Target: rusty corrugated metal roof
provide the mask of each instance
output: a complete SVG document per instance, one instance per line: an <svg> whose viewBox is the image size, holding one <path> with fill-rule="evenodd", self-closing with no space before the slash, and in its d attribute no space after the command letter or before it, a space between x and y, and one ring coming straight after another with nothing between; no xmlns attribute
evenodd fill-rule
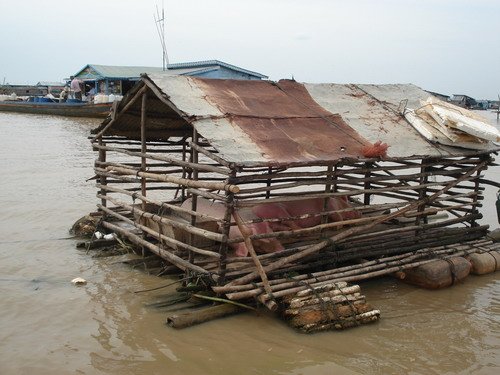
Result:
<svg viewBox="0 0 500 375"><path fill-rule="evenodd" d="M148 126L155 134L182 129L188 134L191 124L219 152L219 156L227 161L242 165L270 165L322 163L347 158L362 158L362 147L380 140L389 144L388 156L398 158L419 156L426 157L455 156L467 154L467 150L433 144L422 137L397 111L402 100L407 100L409 106L414 108L420 100L429 97L428 93L411 84L389 85L302 84L294 81L284 80L278 82L262 81L216 80L160 74L152 74L144 77L139 85L146 85L153 89L148 97L163 96L162 100L148 101ZM124 134L139 132L138 113L139 102L130 108L131 115L126 114L113 125L114 132ZM127 97L119 107L126 105Z"/></svg>

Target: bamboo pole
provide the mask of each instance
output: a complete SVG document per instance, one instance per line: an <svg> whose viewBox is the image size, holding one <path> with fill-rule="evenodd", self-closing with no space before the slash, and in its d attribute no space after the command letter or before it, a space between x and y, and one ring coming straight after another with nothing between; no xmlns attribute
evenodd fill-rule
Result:
<svg viewBox="0 0 500 375"><path fill-rule="evenodd" d="M146 172L138 172L128 168L114 167L108 167L107 170L117 172L121 174L130 175L137 175L141 177L147 177L151 179L160 181L165 182L196 188L203 188L217 190L226 190L230 191L234 193L239 191L238 186L224 183L205 181L198 181L190 179L185 179L177 177Z"/></svg>
<svg viewBox="0 0 500 375"><path fill-rule="evenodd" d="M301 280L297 282L290 281L286 283L271 286L274 298L281 298L307 289L313 287L319 287L333 282L346 281L350 282L359 281L390 274L419 266L434 261L440 258L433 258L415 261L415 259L421 259L422 256L408 257L409 263L403 263L400 261L390 262L386 265L379 265L367 267L363 272L347 272L336 274L330 274L313 277ZM249 291L226 293L227 297L232 300L244 299L254 297L261 293L261 289L253 289ZM470 250L452 251L437 252L445 259L451 257L467 255L479 251L479 249L468 249ZM261 297L264 300L271 298L266 295Z"/></svg>
<svg viewBox="0 0 500 375"><path fill-rule="evenodd" d="M146 226L129 219L124 216L117 213L105 207L101 206L104 210L112 216L118 219L136 227L142 231L151 235L159 240L166 242L173 249L179 247L192 252L205 256L218 259L220 256L218 253L211 251L197 248L197 247L189 245L170 237L164 235ZM143 237L144 241L146 239Z"/></svg>
<svg viewBox="0 0 500 375"><path fill-rule="evenodd" d="M311 194L307 194L307 198L321 198L343 196L351 196L360 195L368 193L375 194L379 194L383 192L396 192L408 190L408 186L395 186L385 188L348 190L340 192L326 194L323 192L319 192ZM237 197L239 200L236 207L245 207L268 203L280 203L295 200L304 200L304 193L283 195L279 197L266 199L254 199L247 201L241 201L251 197L244 197L245 190L240 190L240 191ZM412 186L411 190L419 190L434 186L439 187L454 182L456 179L433 183L428 183L424 185L420 185ZM290 184L290 187L298 187L302 184ZM278 185L273 185L270 189L276 189ZM339 186L342 181L338 181Z"/></svg>
<svg viewBox="0 0 500 375"><path fill-rule="evenodd" d="M278 285L293 285L298 282L316 277L323 276L334 275L347 276L383 268L400 264L405 264L417 259L431 255L437 255L451 253L460 250L468 250L482 246L486 246L492 244L492 240L481 240L477 241L471 241L470 243L459 245L445 245L420 249L415 251L391 256L346 266L336 268L325 271L316 272L295 276L291 278L282 278L270 280L269 283L271 287ZM238 292L252 290L256 293L262 283L258 282L254 284L236 285L228 285L220 287L212 287L217 293Z"/></svg>
<svg viewBox="0 0 500 375"><path fill-rule="evenodd" d="M251 230L246 227L245 226L238 212L233 212L233 216L238 227L243 236L246 248L249 252L261 279L265 290L268 295L272 295L272 293L267 276L258 258L253 246L252 241L250 238ZM278 307L275 301L270 301L264 304L272 311L275 311Z"/></svg>
<svg viewBox="0 0 500 375"><path fill-rule="evenodd" d="M231 220L234 210L234 193L226 190L226 197L224 219L222 229L222 234L229 240L229 233L231 224ZM223 284L225 282L227 262L228 244L227 239L225 242L221 243L219 251L221 258L218 266L220 278L219 279L219 284ZM233 169L231 172L230 179L233 179L236 175L236 170Z"/></svg>
<svg viewBox="0 0 500 375"><path fill-rule="evenodd" d="M147 98L147 94L145 91L142 96L141 111L141 155L142 153L141 160L141 171L145 172L147 169L146 159L144 155L146 155L147 151L146 130L147 113L146 112ZM146 178L143 176L141 179L141 194L146 197ZM146 207L145 204L146 204L143 200L142 204L142 208L144 211Z"/></svg>
<svg viewBox="0 0 500 375"><path fill-rule="evenodd" d="M484 236L488 226L481 228L477 227L466 230L461 230L454 233L466 233L460 234L444 233L447 235L440 238L440 233L429 233L427 238L423 235L402 240L386 239L381 239L379 244L363 246L355 246L343 247L343 250L328 251L310 256L306 262L300 263L293 263L286 265L275 271L269 272L269 275L296 272L305 272L308 270L313 270L318 267L335 266L340 262L344 262L365 257L386 256L416 251L429 246L437 246L453 244L464 241L470 241ZM254 270L250 267L241 265L237 270L228 273L227 277L233 279L249 273ZM264 265L268 264L275 258L260 258ZM294 251L286 253L289 254L295 253L306 247L300 247L295 249L289 249Z"/></svg>
<svg viewBox="0 0 500 375"><path fill-rule="evenodd" d="M269 233L254 235L250 237L253 240L269 238L279 238L277 239L300 237L320 233L330 229L341 228L347 225L353 225L373 222L388 215L386 214L376 215L378 216L363 217L358 219L354 219L322 224L313 227L287 231L280 231ZM420 212L416 211L408 211L400 216L407 218L418 217L437 213L443 211L447 211L470 205L471 204L461 205L449 206L442 208L431 208ZM244 242L242 237L235 237L227 241L230 243ZM335 212L349 211L349 209L344 210L339 210Z"/></svg>
<svg viewBox="0 0 500 375"><path fill-rule="evenodd" d="M218 304L220 305L211 306L183 313L176 313L167 317L166 324L174 328L180 329L185 328L219 318L244 311L241 307L230 304Z"/></svg>
<svg viewBox="0 0 500 375"><path fill-rule="evenodd" d="M198 151L192 147L193 144L196 145L198 141L198 133L194 127L193 128L191 147L191 160L194 164L198 164ZM192 192L191 203L191 211L197 211L197 203L198 195ZM190 180L194 181L198 181L198 171L193 169ZM194 253L190 251L189 256L189 262L194 264ZM191 218L191 224L194 228L196 225L196 221L197 217L193 215ZM191 246L194 242L194 238L192 234L190 234L188 240Z"/></svg>
<svg viewBox="0 0 500 375"><path fill-rule="evenodd" d="M187 191L193 195L198 195L210 200L225 201L226 201L227 198L218 194L212 193L211 192L193 188L188 188Z"/></svg>
<svg viewBox="0 0 500 375"><path fill-rule="evenodd" d="M247 182L263 182L269 178L275 180L289 177L293 178L300 177L316 177L325 176L326 172L323 170L321 171L280 172L271 174L267 173L259 174L241 175L236 178L235 183L236 184ZM371 171L380 169L396 171L397 170L401 170L413 168L420 168L422 164L412 163L409 166L406 162L401 165L380 167L375 169L352 165L346 165L353 168L336 169L335 175L340 177L345 174L354 173L363 174ZM440 164L447 166L452 166L457 164L457 160L443 160ZM473 165L477 164L480 160L476 158L475 159L469 158L467 159ZM431 167L439 164L433 164L427 163L422 166ZM267 172L267 168L263 170Z"/></svg>
<svg viewBox="0 0 500 375"><path fill-rule="evenodd" d="M227 242L227 237L221 234L213 232L192 226L186 223L182 223L176 220L167 218L153 213L146 212L142 210L137 207L130 206L124 202L119 201L110 197L104 198L109 201L118 206L120 206L128 210L133 213L137 213L141 217L148 218L158 223L167 224L173 227L179 228L188 232L199 236L204 237L217 242ZM102 196L97 196L100 198Z"/></svg>
<svg viewBox="0 0 500 375"><path fill-rule="evenodd" d="M305 249L298 253L292 254L266 266L265 271L267 272L278 269L284 265L301 259L320 250L329 245L333 245L340 240L370 229L379 224L400 216L409 211L414 209L419 206L422 202L419 200L404 207L397 212L388 214L381 217L368 224L348 229L326 240L320 242ZM443 194L447 191L479 170L486 165L486 161L483 161L474 168L466 173L456 180L450 182L438 192L424 199L425 202L430 202L437 197ZM258 273L255 271L231 282L232 285L245 284L257 277Z"/></svg>
<svg viewBox="0 0 500 375"><path fill-rule="evenodd" d="M143 155L147 158L154 160L168 162L179 166L197 170L202 171L211 172L226 175L230 174L228 170L223 168L210 165L202 164L195 164L191 162L186 162L176 158L165 155L154 155L150 153ZM121 148L112 147L108 146L100 146L96 143L92 143L93 147L97 149L104 149L108 151L125 154L131 156L138 157L142 157L141 152L133 152L125 150Z"/></svg>
<svg viewBox="0 0 500 375"><path fill-rule="evenodd" d="M99 155L98 157L100 162L106 162L106 150L99 149ZM107 180L106 176L100 176L99 178L101 186L106 186L107 184ZM98 139L98 142L101 147L103 144L102 136L101 135ZM103 200L101 200L101 204L106 207L106 202L103 198ZM106 194L105 190L101 188L101 194L104 195Z"/></svg>
<svg viewBox="0 0 500 375"><path fill-rule="evenodd" d="M217 163L228 168L231 168L231 164L217 155L194 143L194 140L193 142L189 142L189 146L198 152L199 152L211 159Z"/></svg>
<svg viewBox="0 0 500 375"><path fill-rule="evenodd" d="M103 221L102 225L106 228L127 238L134 243L140 246L143 246L149 249L150 251L175 265L182 270L190 269L190 270L199 274L208 275L217 281L217 275L209 274L209 272L202 268L191 264L183 259L170 252L163 249L149 242L134 234L129 231L107 221Z"/></svg>
<svg viewBox="0 0 500 375"><path fill-rule="evenodd" d="M157 205L160 208L166 208L169 210L176 212L180 214L195 215L201 219L211 220L218 222L223 222L220 218L213 217L209 215L203 214L175 205L164 202L158 201L149 197L146 197L140 194L130 192L126 190L114 187L106 186L104 189L108 191L119 193L130 196L135 199L143 200L149 203ZM100 184L95 185L99 188L101 188Z"/></svg>
<svg viewBox="0 0 500 375"><path fill-rule="evenodd" d="M132 106L139 97L141 97L144 92L146 92L147 88L145 86L140 89L139 90L134 96L124 107L119 113L115 115L113 119L100 131L92 138L92 141L94 141L100 137L104 135L104 134L121 116L124 113Z"/></svg>

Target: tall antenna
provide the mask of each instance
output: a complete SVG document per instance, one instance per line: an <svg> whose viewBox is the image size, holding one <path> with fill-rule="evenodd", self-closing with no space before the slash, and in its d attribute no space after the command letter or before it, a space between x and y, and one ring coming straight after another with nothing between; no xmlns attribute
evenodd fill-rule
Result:
<svg viewBox="0 0 500 375"><path fill-rule="evenodd" d="M162 6L161 15L156 4L156 14L153 14L158 35L161 43L162 51L162 68L164 72L168 67L169 62L165 40L165 23L164 8L164 4L162 0Z"/></svg>

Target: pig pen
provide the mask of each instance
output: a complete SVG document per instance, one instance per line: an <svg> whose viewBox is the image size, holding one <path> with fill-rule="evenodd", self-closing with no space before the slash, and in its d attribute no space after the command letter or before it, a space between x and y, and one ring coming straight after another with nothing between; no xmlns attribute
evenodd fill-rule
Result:
<svg viewBox="0 0 500 375"><path fill-rule="evenodd" d="M92 147L99 153L95 162L101 226L135 243L146 252L154 253L193 278L201 278L213 291L231 300L257 300L274 311L283 298L305 290L333 283L362 280L412 268L434 260L486 250L495 246L485 238L489 226L479 224L482 195L482 172L493 163L492 153L498 149L491 143L474 150L440 145L424 140L397 110L402 99L411 104L429 97L426 92L413 85L310 85L288 82L213 80L157 74L143 77L92 136ZM369 154L377 142L389 146L374 154Z"/></svg>

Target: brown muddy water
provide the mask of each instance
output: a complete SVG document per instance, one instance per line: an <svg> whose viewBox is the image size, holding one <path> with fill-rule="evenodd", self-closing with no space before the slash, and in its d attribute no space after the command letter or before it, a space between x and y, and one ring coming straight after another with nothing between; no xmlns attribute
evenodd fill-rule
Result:
<svg viewBox="0 0 500 375"><path fill-rule="evenodd" d="M75 248L76 239L69 238L68 229L75 220L94 209L96 202L93 184L84 180L92 176L93 154L87 138L89 130L98 124L98 120L88 120L0 113L0 154L2 178L0 184L0 374L295 374L500 374L500 273L479 277L471 276L463 284L439 291L422 290L385 278L363 283L362 288L370 303L382 311L382 319L378 323L342 332L329 332L311 335L297 333L269 314L244 314L177 331L164 325L166 312L144 306L167 293L168 289L153 293L135 294L134 291L162 285L165 281L120 264L121 257L95 258ZM493 230L498 227L494 205L496 189L488 188L482 211ZM69 281L78 276L87 279L88 285L76 287ZM487 177L499 181L499 167L487 171Z"/></svg>

